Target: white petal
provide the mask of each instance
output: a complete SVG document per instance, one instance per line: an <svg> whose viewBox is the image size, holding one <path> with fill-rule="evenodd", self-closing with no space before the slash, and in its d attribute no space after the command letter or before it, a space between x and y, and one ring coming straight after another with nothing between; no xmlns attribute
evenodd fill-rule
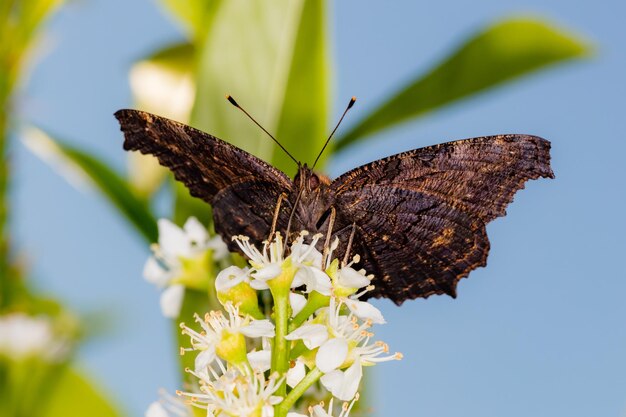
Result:
<svg viewBox="0 0 626 417"><path fill-rule="evenodd" d="M322 253L315 248L311 248L310 245L303 245L303 251L306 252L310 250L304 260L304 261L308 262L312 262L312 265L319 267L321 266L322 257L323 257Z"/></svg>
<svg viewBox="0 0 626 417"><path fill-rule="evenodd" d="M326 411L321 405L317 404L318 405L313 406L312 411L312 417L332 417L331 415L326 412Z"/></svg>
<svg viewBox="0 0 626 417"><path fill-rule="evenodd" d="M179 316L184 296L185 288L183 285L172 285L167 288L161 293L160 300L160 305L162 313L165 317L170 318L176 318Z"/></svg>
<svg viewBox="0 0 626 417"><path fill-rule="evenodd" d="M269 264L258 270L252 274L254 278L259 280L266 281L277 277L282 271L281 265L277 262L275 263Z"/></svg>
<svg viewBox="0 0 626 417"><path fill-rule="evenodd" d="M347 298L343 300L353 314L359 318L363 320L370 320L374 323L378 324L382 324L386 323L381 311L369 303Z"/></svg>
<svg viewBox="0 0 626 417"><path fill-rule="evenodd" d="M145 417L169 417L169 413L168 413L160 402L156 401L156 402L151 403L145 413Z"/></svg>
<svg viewBox="0 0 626 417"><path fill-rule="evenodd" d="M306 372L304 363L299 360L298 359L295 363L294 367L290 368L287 373L286 378L286 384L293 388L305 377Z"/></svg>
<svg viewBox="0 0 626 417"><path fill-rule="evenodd" d="M269 285L264 281L256 279L254 279L250 282L250 285L253 289L258 290L264 290L269 289Z"/></svg>
<svg viewBox="0 0 626 417"><path fill-rule="evenodd" d="M195 361L195 372L199 372L205 369L212 364L216 357L215 348L212 344L202 351L196 356Z"/></svg>
<svg viewBox="0 0 626 417"><path fill-rule="evenodd" d="M265 372L271 368L271 350L258 350L260 351L250 352L247 356L251 366L255 371L260 372Z"/></svg>
<svg viewBox="0 0 626 417"><path fill-rule="evenodd" d="M362 376L362 367L360 362L361 361L357 359L344 373L344 379L339 392L335 396L339 399L345 401L349 401L353 399L357 392L359 387Z"/></svg>
<svg viewBox="0 0 626 417"><path fill-rule="evenodd" d="M302 339L305 345L309 349L313 349L322 345L328 338L328 331L325 325L318 324L306 324L308 325L303 325L284 337L288 340L295 340Z"/></svg>
<svg viewBox="0 0 626 417"><path fill-rule="evenodd" d="M321 381L325 388L331 392L333 396L343 401L349 401L353 399L358 390L362 376L362 368L360 362L357 360L344 372L337 370L333 371L322 376Z"/></svg>
<svg viewBox="0 0 626 417"><path fill-rule="evenodd" d="M344 287L349 288L353 288L357 289L365 287L370 284L370 280L365 276L354 269L350 267L346 267L339 270L339 284Z"/></svg>
<svg viewBox="0 0 626 417"><path fill-rule="evenodd" d="M154 257L149 257L144 266L143 272L143 276L145 280L160 287L164 287L174 275L166 269L164 269L161 265Z"/></svg>
<svg viewBox="0 0 626 417"><path fill-rule="evenodd" d="M269 404L274 405L275 405L281 402L283 398L280 396L272 396L274 395L270 396L269 401L268 399Z"/></svg>
<svg viewBox="0 0 626 417"><path fill-rule="evenodd" d="M348 353L348 342L343 338L334 338L321 345L316 356L316 365L322 372L327 373L337 368L346 360Z"/></svg>
<svg viewBox="0 0 626 417"><path fill-rule="evenodd" d="M288 412L287 415L287 417L309 417L308 415L300 414L302 413L292 412Z"/></svg>
<svg viewBox="0 0 626 417"><path fill-rule="evenodd" d="M213 250L213 260L218 261L224 259L229 253L228 247L224 242L221 236L218 235L210 239L207 244L206 247Z"/></svg>
<svg viewBox="0 0 626 417"><path fill-rule="evenodd" d="M261 411L261 417L273 417L274 415L274 408L270 405L263 405Z"/></svg>
<svg viewBox="0 0 626 417"><path fill-rule="evenodd" d="M303 309L306 304L306 297L300 294L292 292L290 292L290 303L292 310L292 317L294 317Z"/></svg>
<svg viewBox="0 0 626 417"><path fill-rule="evenodd" d="M267 319L261 320L254 320L248 325L239 329L241 333L248 337L275 337L274 325L271 321Z"/></svg>
<svg viewBox="0 0 626 417"><path fill-rule="evenodd" d="M317 291L325 295L330 295L331 289L331 284L330 277L326 273L319 269L314 267L302 266L295 275L307 288L307 292ZM292 287L296 287L293 284Z"/></svg>
<svg viewBox="0 0 626 417"><path fill-rule="evenodd" d="M162 252L167 256L179 256L188 257L192 256L191 245L189 239L184 231L168 219L158 219L159 242L159 246Z"/></svg>
<svg viewBox="0 0 626 417"><path fill-rule="evenodd" d="M219 272L216 278L215 283L216 288L217 292L223 292L233 287L246 280L247 276L247 269L242 269L236 266L230 266Z"/></svg>
<svg viewBox="0 0 626 417"><path fill-rule="evenodd" d="M293 280L292 279L291 287L292 289L295 288L299 287L305 284L303 280L302 279L302 271L300 268L296 273Z"/></svg>
<svg viewBox="0 0 626 417"><path fill-rule="evenodd" d="M198 247L204 249L204 247L209 238L209 235L204 225L198 221L197 217L189 217L185 223L183 228L186 233L189 240L194 243Z"/></svg>
<svg viewBox="0 0 626 417"><path fill-rule="evenodd" d="M342 371L338 370L334 370L322 376L320 380L326 389L331 392L331 394L335 395L335 393L340 391L344 380L344 376Z"/></svg>

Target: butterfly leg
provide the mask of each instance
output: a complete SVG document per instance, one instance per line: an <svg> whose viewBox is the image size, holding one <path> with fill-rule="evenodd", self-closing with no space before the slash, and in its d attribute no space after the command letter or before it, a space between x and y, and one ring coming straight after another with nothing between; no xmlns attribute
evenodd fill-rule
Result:
<svg viewBox="0 0 626 417"><path fill-rule="evenodd" d="M288 197L285 193L281 193L278 198L274 214L270 233L268 239L268 241L272 241L275 233L276 231L276 226L278 219L280 211L282 201Z"/></svg>
<svg viewBox="0 0 626 417"><path fill-rule="evenodd" d="M350 234L346 249L346 250L342 264L342 267L348 264L348 261L350 257L351 248L355 234L356 230L356 223L353 223L352 226L351 234Z"/></svg>
<svg viewBox="0 0 626 417"><path fill-rule="evenodd" d="M331 206L330 209L330 213L327 233L326 238L323 249L322 261L322 265L325 266L329 252L331 238L336 215L336 209Z"/></svg>
<svg viewBox="0 0 626 417"><path fill-rule="evenodd" d="M288 222L285 235L285 240L284 244L283 251L285 251L289 242L289 237L292 221L297 207L302 194L303 188L301 188L297 195L296 199L291 212Z"/></svg>

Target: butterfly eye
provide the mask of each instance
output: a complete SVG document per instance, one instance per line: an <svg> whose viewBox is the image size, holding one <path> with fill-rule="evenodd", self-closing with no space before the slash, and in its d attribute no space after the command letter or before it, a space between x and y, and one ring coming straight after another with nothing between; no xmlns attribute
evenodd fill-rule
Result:
<svg viewBox="0 0 626 417"><path fill-rule="evenodd" d="M320 184L320 181L318 176L312 173L309 179L309 186L311 190L314 190L318 188Z"/></svg>

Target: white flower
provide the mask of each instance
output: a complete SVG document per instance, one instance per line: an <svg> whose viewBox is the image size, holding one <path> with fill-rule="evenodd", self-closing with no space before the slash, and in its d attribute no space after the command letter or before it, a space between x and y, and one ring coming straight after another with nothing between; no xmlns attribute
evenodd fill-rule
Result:
<svg viewBox="0 0 626 417"><path fill-rule="evenodd" d="M365 320L369 320L375 324L382 324L386 323L386 322L380 310L375 307L371 304L367 302L357 300L349 297L342 298L344 304L348 307L352 314L353 314L360 319Z"/></svg>
<svg viewBox="0 0 626 417"><path fill-rule="evenodd" d="M193 373L200 381L200 393L176 392L181 396L187 397L192 405L207 409L207 415L226 415L234 417L274 417L274 405L282 401L282 397L273 395L282 383L285 378L277 378L274 374L266 380L264 373L254 373L250 375L245 375L230 371L219 375L215 373Z"/></svg>
<svg viewBox="0 0 626 417"><path fill-rule="evenodd" d="M262 349L260 350L251 352L247 354L247 357L251 367L252 367L253 371L260 372L265 372L271 369L271 349Z"/></svg>
<svg viewBox="0 0 626 417"><path fill-rule="evenodd" d="M362 273L356 270L351 267L352 262L358 261L359 257L355 256L350 264L339 269L338 273L338 277L337 284L345 288L351 288L358 289L366 287L370 285L371 279L366 276Z"/></svg>
<svg viewBox="0 0 626 417"><path fill-rule="evenodd" d="M252 287L258 290L269 289L267 281L279 276L283 270L283 266L288 259L296 272L290 287L294 288L305 284L308 292L317 291L329 296L331 287L330 277L321 269L321 254L315 247L322 235L314 235L310 244L304 244L304 238L309 232L303 231L300 235L291 245L289 249L289 255L285 256L283 239L280 233L276 233L276 238L271 242L263 241L263 249L259 250L249 242L249 238L245 236L237 236L233 238L250 262L253 268L251 275L254 279L251 283Z"/></svg>
<svg viewBox="0 0 626 417"><path fill-rule="evenodd" d="M196 321L201 325L203 332L199 333L192 329L181 323L182 333L190 336L192 348L181 349L181 353L193 350L200 351L195 360L195 368L197 372L208 366L215 360L218 347L224 336L239 333L245 336L253 338L274 336L274 325L268 320L255 320L248 317L244 318L239 315L238 307L232 305L232 303L228 303L224 305L228 318L220 311L213 311L205 315L204 320L196 315ZM245 350L245 339L242 346L229 347L232 349L236 348Z"/></svg>
<svg viewBox="0 0 626 417"><path fill-rule="evenodd" d="M305 345L308 349L314 349L322 345L329 337L328 330L325 325L317 323L313 323L309 324L304 324L290 333L285 338L288 340L302 340Z"/></svg>
<svg viewBox="0 0 626 417"><path fill-rule="evenodd" d="M320 404L312 407L311 414L312 417L333 417L333 399L331 399L329 403L328 410L324 410L323 405ZM357 393L351 402L344 402L342 406L341 411L337 417L348 417L355 403L359 399L359 395Z"/></svg>
<svg viewBox="0 0 626 417"><path fill-rule="evenodd" d="M239 284L243 282L250 283L249 272L248 268L243 269L233 265L226 268L219 272L216 278L215 283L216 289L218 293L225 292L229 289L234 287Z"/></svg>
<svg viewBox="0 0 626 417"><path fill-rule="evenodd" d="M351 262L339 269L333 280L333 294L341 300L357 318L364 320L369 320L376 324L384 324L385 320L381 312L370 303L358 300L359 297L372 289L371 282L373 275L366 275L365 270L358 271L351 267L353 264L359 262L360 257L355 254ZM357 293L358 289L363 289L363 291Z"/></svg>
<svg viewBox="0 0 626 417"><path fill-rule="evenodd" d="M329 405L327 410L324 409L324 405L323 403L310 407L309 408L310 417L329 417L333 417L333 399L331 398ZM359 398L358 393L351 402L344 402L342 406L341 410L337 417L348 417L355 403ZM287 417L309 417L309 416L299 413L293 412L287 413Z"/></svg>
<svg viewBox="0 0 626 417"><path fill-rule="evenodd" d="M337 305L332 297L328 311L328 325L331 333L334 337L325 342L319 349L315 359L316 366L325 374L321 379L322 385L336 397L344 401L349 401L356 395L363 375L362 366L370 366L380 362L402 359L402 354L398 353L389 356L389 347L383 342L370 343L370 339L374 334L368 331L373 322L369 321L360 324L352 312L347 316L340 316L341 302ZM351 365L344 371L338 369L347 364Z"/></svg>
<svg viewBox="0 0 626 417"><path fill-rule="evenodd" d="M193 417L192 411L180 398L172 396L163 390L160 393L160 400L151 403L145 413L145 417Z"/></svg>
<svg viewBox="0 0 626 417"><path fill-rule="evenodd" d="M53 325L49 318L41 316L37 317L28 316L22 313L13 313L0 317L0 353L16 360L36 356L46 360L53 361L62 360L68 352L70 347L68 341L56 335L53 329Z"/></svg>
<svg viewBox="0 0 626 417"><path fill-rule="evenodd" d="M211 238L206 229L195 217L189 217L182 229L167 219L159 219L158 224L159 235L158 244L153 246L154 255L149 258L145 264L143 274L145 279L161 288L170 286L174 280L183 275L184 271L183 261L200 257L208 250L213 250L213 260L223 259L228 253L227 248L219 236ZM180 288L162 293L160 303L163 314L169 318L175 318L179 316L184 290Z"/></svg>
<svg viewBox="0 0 626 417"><path fill-rule="evenodd" d="M331 297L325 324L315 323L306 324L290 333L286 338L290 340L301 339L307 348L312 349L319 347L315 359L316 367L326 374L321 379L322 384L336 397L345 401L351 400L357 392L362 376L362 366L372 365L378 362L400 359L402 354L388 355L388 346L380 341L370 345L370 340L374 333L368 331L372 324L371 319L360 324L358 319L352 312L347 316L340 314L343 301L337 302L336 297ZM349 365L345 371L340 369Z"/></svg>

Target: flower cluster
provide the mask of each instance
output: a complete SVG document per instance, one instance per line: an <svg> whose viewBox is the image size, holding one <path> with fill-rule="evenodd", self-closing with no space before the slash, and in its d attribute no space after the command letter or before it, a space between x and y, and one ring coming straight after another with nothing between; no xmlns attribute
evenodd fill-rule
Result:
<svg viewBox="0 0 626 417"><path fill-rule="evenodd" d="M185 288L192 288L204 290L210 285L210 277L213 261L218 261L226 257L228 253L227 247L219 236L211 237L205 227L195 218L191 217L186 222L182 228L180 228L167 219L160 219L158 223L159 239L158 243L152 246L153 255L146 262L143 273L145 279L163 290L161 294L160 304L163 315L170 318L178 318L183 300Z"/></svg>
<svg viewBox="0 0 626 417"><path fill-rule="evenodd" d="M372 289L371 282L373 277L355 268L359 261L358 254L342 262L332 256L339 244L338 238L321 253L317 248L322 236L303 232L288 245L277 232L259 248L244 235L232 238L249 261L247 267L229 266L217 274L214 284L222 310L196 315L194 325L181 324L183 334L189 337L189 347L181 347L181 354L194 354L194 369L186 369L196 382L195 388L176 393L187 404L206 411L206 416L253 417L300 417L308 414L312 417L333 417L333 397L344 402L338 416L347 417L358 398L364 367L387 361L401 359L401 353L390 353L386 343L374 340L372 325L386 323L378 308L358 298ZM191 415L185 404L169 401L153 404L147 415L151 417ZM163 259L168 255L182 252L160 240L158 255ZM329 408L325 409L318 399L330 396ZM313 397L319 403L310 407ZM166 278L171 283L173 273Z"/></svg>

